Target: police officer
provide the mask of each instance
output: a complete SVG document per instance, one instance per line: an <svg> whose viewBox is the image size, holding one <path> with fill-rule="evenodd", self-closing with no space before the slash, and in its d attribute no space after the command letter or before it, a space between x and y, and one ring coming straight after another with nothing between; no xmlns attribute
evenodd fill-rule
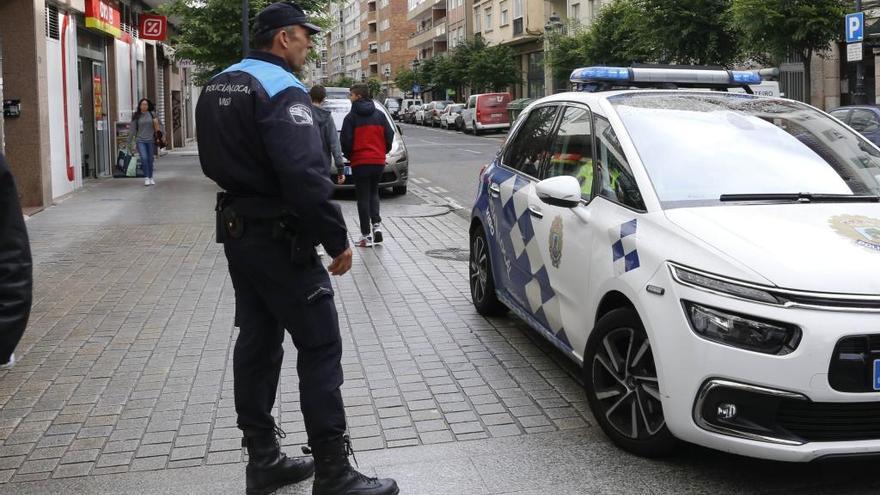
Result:
<svg viewBox="0 0 880 495"><path fill-rule="evenodd" d="M329 275L344 275L350 268L353 259L340 209L330 201L333 186L326 171L324 152L308 93L293 72L301 70L312 45L310 37L321 30L310 22L300 7L289 1L271 4L257 15L254 30L255 52L213 78L204 88L196 110L201 169L225 191L217 195L218 240L223 242L236 299L236 324L240 329L233 360L236 411L250 460L246 468L247 494L268 494L282 486L303 480L314 474L313 495L347 494L390 495L399 493L395 480L369 478L356 471L347 461L351 451L340 388L343 382L340 334ZM276 435L284 436L271 415L282 365L284 328L290 333L297 350L301 407L310 446L314 458L290 459L281 452ZM333 260L326 271L313 246L321 243Z"/></svg>

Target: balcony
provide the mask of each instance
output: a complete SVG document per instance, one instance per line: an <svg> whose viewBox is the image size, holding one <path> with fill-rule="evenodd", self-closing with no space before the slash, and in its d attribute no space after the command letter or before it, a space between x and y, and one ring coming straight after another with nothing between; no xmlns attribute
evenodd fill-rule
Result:
<svg viewBox="0 0 880 495"><path fill-rule="evenodd" d="M446 0L425 0L413 9L407 12L407 20L412 21L421 17L425 14L431 12L435 9L440 9L445 10L446 4Z"/></svg>

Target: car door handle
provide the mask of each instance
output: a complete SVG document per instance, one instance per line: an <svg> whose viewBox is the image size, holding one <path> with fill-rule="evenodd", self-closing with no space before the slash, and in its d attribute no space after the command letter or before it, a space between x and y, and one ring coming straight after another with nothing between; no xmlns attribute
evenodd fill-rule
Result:
<svg viewBox="0 0 880 495"><path fill-rule="evenodd" d="M530 205L528 208L530 214L534 217L541 219L543 218L543 214L540 208L536 206Z"/></svg>
<svg viewBox="0 0 880 495"><path fill-rule="evenodd" d="M500 197L500 186L496 183L490 183L489 188L490 194L494 197Z"/></svg>

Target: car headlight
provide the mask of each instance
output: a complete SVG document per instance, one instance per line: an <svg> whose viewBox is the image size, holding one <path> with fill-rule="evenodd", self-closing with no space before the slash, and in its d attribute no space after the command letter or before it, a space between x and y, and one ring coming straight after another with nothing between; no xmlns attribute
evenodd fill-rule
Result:
<svg viewBox="0 0 880 495"><path fill-rule="evenodd" d="M784 302L769 292L758 287L755 287L716 276L690 269L685 268L675 264L670 263L669 266L674 279L680 283L753 301L778 305Z"/></svg>
<svg viewBox="0 0 880 495"><path fill-rule="evenodd" d="M801 339L801 330L796 326L735 313L687 301L682 301L689 322L693 331L702 338L726 345L756 352L779 355L785 355L796 349Z"/></svg>

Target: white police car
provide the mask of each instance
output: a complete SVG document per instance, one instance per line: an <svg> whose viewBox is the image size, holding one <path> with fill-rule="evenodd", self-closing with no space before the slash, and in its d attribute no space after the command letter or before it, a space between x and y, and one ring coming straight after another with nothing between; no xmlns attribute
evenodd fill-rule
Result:
<svg viewBox="0 0 880 495"><path fill-rule="evenodd" d="M495 161L482 171L470 229L472 301L481 314L490 315L512 310L577 362L582 364L587 399L601 428L621 448L647 457L674 452L677 439L744 455L788 461L807 461L823 457L880 453L880 150L853 130L820 110L795 101L724 91L760 82L757 73L650 67L576 69L571 80L584 90L538 99L523 112Z"/></svg>

